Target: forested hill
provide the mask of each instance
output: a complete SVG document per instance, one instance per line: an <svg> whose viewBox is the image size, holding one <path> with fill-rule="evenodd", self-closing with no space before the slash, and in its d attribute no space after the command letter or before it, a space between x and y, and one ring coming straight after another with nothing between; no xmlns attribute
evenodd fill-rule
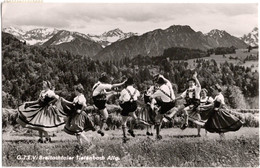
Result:
<svg viewBox="0 0 260 168"><path fill-rule="evenodd" d="M140 55L132 59L126 58L110 62L100 62L80 55L76 55L50 47L36 46L28 46L18 40L11 35L6 33L2 33L2 93L3 107L8 107L15 108L24 101L37 99L42 86L42 81L48 79L55 85L55 92L67 99L71 100L73 97L73 86L81 82L85 89L85 95L91 105L91 88L102 72L107 72L109 76L113 77L113 83L121 81L123 76L134 76L137 88L143 92L151 82L153 73L161 73L172 82L177 93L184 91L187 79L191 76L191 70L188 69L188 63L184 61L175 62L165 57L144 57ZM258 72L251 72L250 68L246 68L227 63L219 65L213 60L206 61L201 59L198 59L194 61L202 87L209 88L213 84L218 83L223 86L227 104L234 108L248 108L249 104L246 100L248 98L252 99L258 96Z"/></svg>

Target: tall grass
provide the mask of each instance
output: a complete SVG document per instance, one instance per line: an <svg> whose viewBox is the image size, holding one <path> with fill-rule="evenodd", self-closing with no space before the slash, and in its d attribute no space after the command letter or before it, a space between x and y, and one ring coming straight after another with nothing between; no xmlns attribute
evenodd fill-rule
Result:
<svg viewBox="0 0 260 168"><path fill-rule="evenodd" d="M257 135L254 137L247 138L243 137L233 139L221 140L203 139L199 141L191 139L168 139L159 141L151 139L140 139L138 138L132 139L125 144L122 143L121 139L114 137L107 139L94 140L93 142L95 146L89 150L89 145L84 146L82 150L75 142L63 141L50 144L39 144L29 141L3 142L3 166L68 166L78 166L82 167L99 166L113 167L122 166L132 166L161 167L165 166L170 167L222 167L226 166L239 167L254 167L259 165L259 143ZM84 160L66 160L62 161L58 160L46 160L24 161L16 159L18 155L49 156L70 156L74 157L79 156L95 156L108 158L108 156L114 156L119 158L120 160L116 161L112 160L94 161Z"/></svg>

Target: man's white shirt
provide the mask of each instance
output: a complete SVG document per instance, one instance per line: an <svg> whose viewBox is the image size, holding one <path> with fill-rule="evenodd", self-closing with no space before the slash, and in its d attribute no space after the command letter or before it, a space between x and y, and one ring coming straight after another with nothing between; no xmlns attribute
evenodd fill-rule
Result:
<svg viewBox="0 0 260 168"><path fill-rule="evenodd" d="M110 84L106 84L99 82L97 82L93 87L94 91L93 89L93 96L96 96L99 95L103 90L106 94L106 90L111 90L112 89L112 85Z"/></svg>
<svg viewBox="0 0 260 168"><path fill-rule="evenodd" d="M132 86L127 86L127 88L126 88L121 91L119 99L121 102L126 102L130 100L131 98L130 94L128 93L130 92L132 96L133 94L133 99L135 102L140 95L140 92ZM129 90L129 92L126 90L127 89Z"/></svg>
<svg viewBox="0 0 260 168"><path fill-rule="evenodd" d="M164 102L172 102L170 101L175 100L175 96L174 92L172 88L172 86L170 82L166 82L168 83L164 84L161 86L160 87L151 97L154 98L158 98L156 97L162 98L160 99ZM166 93L163 93L164 92Z"/></svg>

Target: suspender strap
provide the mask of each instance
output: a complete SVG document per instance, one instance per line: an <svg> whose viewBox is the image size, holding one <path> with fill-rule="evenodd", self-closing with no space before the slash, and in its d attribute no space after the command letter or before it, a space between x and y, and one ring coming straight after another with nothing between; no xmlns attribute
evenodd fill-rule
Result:
<svg viewBox="0 0 260 168"><path fill-rule="evenodd" d="M186 99L191 99L195 99L195 89L189 90L188 88L186 91ZM189 92L193 91L191 92L193 92L192 97L192 98L189 97Z"/></svg>
<svg viewBox="0 0 260 168"><path fill-rule="evenodd" d="M94 91L101 83L97 83L99 84L96 84L92 90Z"/></svg>
<svg viewBox="0 0 260 168"><path fill-rule="evenodd" d="M130 100L134 100L134 96L136 93L136 88L133 94L130 93L132 92L128 91L130 90L126 88L126 90L130 96Z"/></svg>
<svg viewBox="0 0 260 168"><path fill-rule="evenodd" d="M161 89L159 89L159 90L173 101L172 97L172 93L170 87L168 86L170 93L170 95L166 93L166 92Z"/></svg>

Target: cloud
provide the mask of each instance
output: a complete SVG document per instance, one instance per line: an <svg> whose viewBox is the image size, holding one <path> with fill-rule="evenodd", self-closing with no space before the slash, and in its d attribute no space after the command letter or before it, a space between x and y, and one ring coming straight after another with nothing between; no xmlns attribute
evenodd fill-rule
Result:
<svg viewBox="0 0 260 168"><path fill-rule="evenodd" d="M163 4L157 3L150 4L146 3L127 4L109 3L96 4L92 3L11 3L3 4L2 20L3 26L12 26L14 25L22 27L30 26L41 27L52 27L91 33L103 32L118 27L130 31L142 33L158 28L162 28L164 29L174 24L178 24L189 25L197 31L201 30L203 32L209 31L214 28L227 28L231 30L235 33L249 31L257 24L258 11L257 4L224 4L176 3ZM248 17L252 18L247 20L247 26L237 26ZM249 30L246 29L251 26L253 27Z"/></svg>
<svg viewBox="0 0 260 168"><path fill-rule="evenodd" d="M244 15L252 14L256 14L258 12L258 8L257 4L216 4L218 5L214 5L211 8L212 13L219 13L223 14L227 16L235 16L243 14Z"/></svg>

